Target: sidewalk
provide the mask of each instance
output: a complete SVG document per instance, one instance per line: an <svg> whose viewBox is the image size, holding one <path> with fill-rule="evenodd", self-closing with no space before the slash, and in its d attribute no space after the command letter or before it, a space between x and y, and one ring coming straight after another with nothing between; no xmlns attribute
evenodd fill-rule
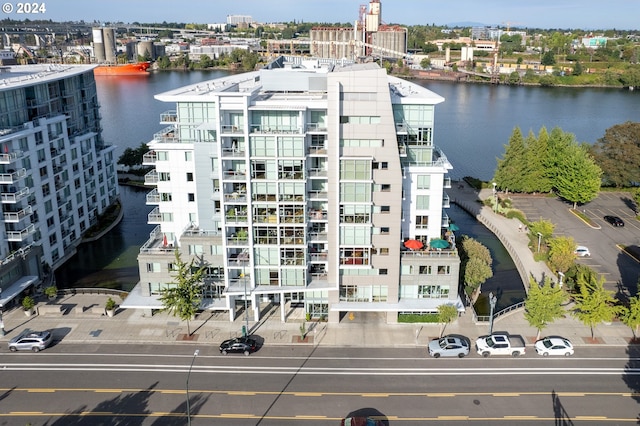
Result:
<svg viewBox="0 0 640 426"><path fill-rule="evenodd" d="M215 347L223 340L240 335L245 319L241 313L233 323L226 314L203 313L189 324L193 335L189 339L186 322L162 312L146 318L139 310L119 310L112 319L88 309L81 313L76 312L75 307L104 307L108 295L76 294L62 297L54 302L63 306L63 313L44 313L27 318L19 307L5 313L3 318L6 335L0 338L2 345L26 328L34 330L53 329L56 340L66 343L173 344L177 342L192 345L206 344ZM275 306L257 323L249 320L249 330L263 345L314 345L334 347L426 347L430 340L439 336L440 324L388 324L377 322L354 321L345 316L341 323L306 322L307 340L300 342L300 327L303 322L302 310L289 316L286 323L281 323L279 308ZM518 230L519 221L498 215L478 202L478 194L465 184L463 188L452 188L448 191L452 200L471 212L500 238L524 276L531 274L538 280L546 275L558 281L543 262L535 262L529 249L527 234ZM595 327L595 339L591 339L590 329L568 314L567 317L556 321L543 331L543 335L561 335L571 340L575 346L598 345L627 346L633 335L630 329L617 321L609 325L601 324ZM504 331L522 335L529 344L534 342L537 330L529 326L523 315L523 310L517 310L494 321L494 331ZM444 333L462 334L472 340L488 333L488 323L474 324L472 313L467 313L445 328ZM486 199L493 195L491 190L483 190L479 198ZM47 301L39 301L40 306Z"/></svg>

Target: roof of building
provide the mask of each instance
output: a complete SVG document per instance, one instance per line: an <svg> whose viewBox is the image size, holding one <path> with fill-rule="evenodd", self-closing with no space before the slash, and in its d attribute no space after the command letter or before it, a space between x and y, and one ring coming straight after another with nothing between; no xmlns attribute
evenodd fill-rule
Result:
<svg viewBox="0 0 640 426"><path fill-rule="evenodd" d="M34 64L32 65L17 65L0 67L0 90L4 90L30 86L37 82L39 83L57 80L74 75L80 74L93 69L97 65L70 65L48 64Z"/></svg>
<svg viewBox="0 0 640 426"><path fill-rule="evenodd" d="M167 102L184 102L205 101L207 96L218 94L229 95L233 93L244 96L261 94L257 100L266 101L285 100L289 103L293 103L297 100L306 103L325 98L322 93L326 93L326 86L319 85L317 82L304 85L302 79L294 80L295 73L304 73L307 77L311 73L316 77L327 77L330 73L347 72L361 72L381 69L376 63L355 64L350 61L342 61L336 60L329 63L325 60L311 59L307 59L294 63L283 62L277 66L269 66L261 70L227 76L182 87L155 95L156 99ZM393 103L412 103L420 99L420 103L438 104L444 101L443 97L415 83L388 75L389 85Z"/></svg>

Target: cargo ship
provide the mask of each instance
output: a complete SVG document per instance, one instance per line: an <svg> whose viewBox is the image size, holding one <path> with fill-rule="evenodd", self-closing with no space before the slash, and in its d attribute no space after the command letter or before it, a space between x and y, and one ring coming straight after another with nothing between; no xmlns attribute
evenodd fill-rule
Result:
<svg viewBox="0 0 640 426"><path fill-rule="evenodd" d="M118 64L108 65L106 64L97 66L94 70L94 75L118 76L123 75L131 76L132 75L149 75L148 69L152 63L148 62L143 62L122 64Z"/></svg>

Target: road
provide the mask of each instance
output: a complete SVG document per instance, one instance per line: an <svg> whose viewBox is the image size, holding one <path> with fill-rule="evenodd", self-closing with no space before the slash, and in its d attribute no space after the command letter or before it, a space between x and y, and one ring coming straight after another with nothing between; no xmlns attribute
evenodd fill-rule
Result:
<svg viewBox="0 0 640 426"><path fill-rule="evenodd" d="M192 425L281 425L285 424L336 425L351 412L363 409L382 415L388 425L449 424L507 425L554 424L613 424L636 423L639 411L637 393L640 389L640 350L620 347L580 347L572 358L541 358L530 346L524 358L482 358L474 353L464 359L425 358L425 348L379 349L269 346L248 357L241 355L220 355L215 347L200 347L198 356L193 359L194 345L96 345L89 347L68 344L55 346L40 353L4 353L0 355L2 374L0 401L0 423L42 425L186 425L186 382L188 376L191 420Z"/></svg>

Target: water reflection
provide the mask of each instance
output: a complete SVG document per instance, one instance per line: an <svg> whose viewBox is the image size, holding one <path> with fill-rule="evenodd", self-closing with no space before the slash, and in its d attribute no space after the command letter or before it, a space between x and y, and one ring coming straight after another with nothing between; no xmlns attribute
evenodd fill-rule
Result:
<svg viewBox="0 0 640 426"><path fill-rule="evenodd" d="M476 312L480 315L489 315L488 293L492 292L497 297L496 312L507 307L524 300L526 293L519 274L508 252L494 234L466 212L456 205L452 205L447 211L447 215L459 226L460 230L455 232L457 236L467 235L477 240L490 250L493 261L493 267L494 275L482 285L482 292L475 306Z"/></svg>
<svg viewBox="0 0 640 426"><path fill-rule="evenodd" d="M56 271L56 279L58 286L62 288L77 287L106 287L130 291L139 279L137 259L140 247L148 238L150 233L154 226L146 223L148 211L145 200L148 189L125 186L120 186L121 197L124 213L122 221L112 230L97 241L81 244L78 248L78 252L68 261Z"/></svg>

